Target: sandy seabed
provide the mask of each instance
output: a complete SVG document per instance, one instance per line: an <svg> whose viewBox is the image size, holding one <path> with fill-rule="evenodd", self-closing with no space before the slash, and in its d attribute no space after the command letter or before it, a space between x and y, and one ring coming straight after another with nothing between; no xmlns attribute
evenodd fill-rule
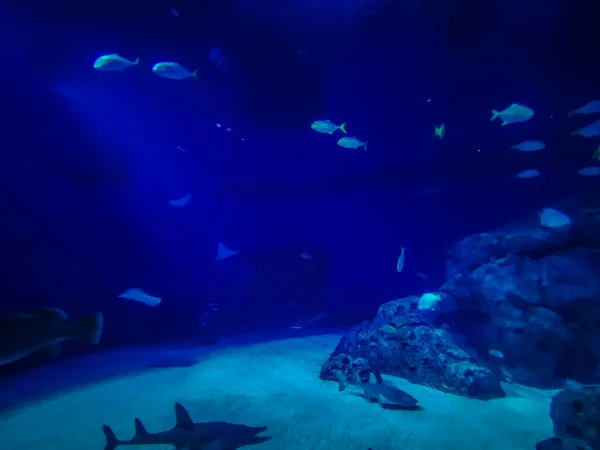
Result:
<svg viewBox="0 0 600 450"><path fill-rule="evenodd" d="M126 439L133 435L133 417L140 417L150 432L168 429L174 425L173 403L179 401L186 407L195 421L226 421L254 426L269 425L264 435L272 436L271 441L245 448L268 450L442 450L533 450L536 442L553 434L548 409L552 392L511 385L506 386L507 398L489 401L479 401L447 394L393 377L384 377L417 398L424 409L419 411L387 410L347 391L340 393L335 383L319 380L319 368L339 341L339 335L319 335L222 348L209 352L192 367L154 369L111 377L44 397L4 412L0 417L0 448L10 450L102 450L105 443L100 424L105 423L111 426L119 438ZM168 446L151 446L156 450L172 449ZM106 355L101 364L111 364L111 359Z"/></svg>

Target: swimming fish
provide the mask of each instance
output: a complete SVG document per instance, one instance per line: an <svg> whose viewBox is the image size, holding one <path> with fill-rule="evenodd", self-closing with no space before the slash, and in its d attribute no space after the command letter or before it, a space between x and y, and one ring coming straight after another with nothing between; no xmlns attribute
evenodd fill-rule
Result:
<svg viewBox="0 0 600 450"><path fill-rule="evenodd" d="M300 253L301 258L306 259L312 259L312 255L311 255L307 252L301 252L301 255Z"/></svg>
<svg viewBox="0 0 600 450"><path fill-rule="evenodd" d="M130 61L116 54L109 54L98 57L95 61L93 66L95 70L104 71L122 71L132 66L139 64L139 57L134 60L135 61Z"/></svg>
<svg viewBox="0 0 600 450"><path fill-rule="evenodd" d="M511 147L511 149L515 149L522 152L538 151L543 149L545 148L545 144L540 141L528 140L520 143Z"/></svg>
<svg viewBox="0 0 600 450"><path fill-rule="evenodd" d="M232 250L228 248L221 242L219 242L218 245L217 252L216 261L227 259L240 253L239 250Z"/></svg>
<svg viewBox="0 0 600 450"><path fill-rule="evenodd" d="M577 171L577 173L583 176L596 176L600 175L600 167L598 166L589 166L591 167L586 167L581 169Z"/></svg>
<svg viewBox="0 0 600 450"><path fill-rule="evenodd" d="M393 405L409 409L416 409L418 402L418 400L402 390L386 383L365 383L360 381L350 382L347 381L339 370L336 375L339 383L338 391L342 392L349 386L351 386L363 390L365 398L376 400L383 404Z"/></svg>
<svg viewBox="0 0 600 450"><path fill-rule="evenodd" d="M38 351L46 351L51 355L56 355L60 353L60 342L73 339L92 344L98 344L103 330L103 316L99 313L92 314L76 320L70 320L64 311L52 308L46 308L9 315L0 315L0 365L8 364L26 357Z"/></svg>
<svg viewBox="0 0 600 450"><path fill-rule="evenodd" d="M368 141L363 142L357 138L355 137L343 137L338 140L337 144L342 147L345 148L357 149L361 147L365 147L364 148L365 153L367 150L367 145Z"/></svg>
<svg viewBox="0 0 600 450"><path fill-rule="evenodd" d="M600 100L594 100L573 111L568 114L568 117L572 117L570 116L578 114L584 115L587 115L595 113L600 112Z"/></svg>
<svg viewBox="0 0 600 450"><path fill-rule="evenodd" d="M515 175L515 177L524 179L537 177L541 175L541 174L538 170L534 169L530 169L519 173Z"/></svg>
<svg viewBox="0 0 600 450"><path fill-rule="evenodd" d="M394 335L398 333L398 331L396 328L389 324L382 325L379 329L385 333Z"/></svg>
<svg viewBox="0 0 600 450"><path fill-rule="evenodd" d="M397 262L397 271L398 273L402 272L404 266L405 258L405 247L401 247L401 253Z"/></svg>
<svg viewBox="0 0 600 450"><path fill-rule="evenodd" d="M571 133L572 136L578 135L584 137L594 137L600 135L600 120L585 126Z"/></svg>
<svg viewBox="0 0 600 450"><path fill-rule="evenodd" d="M600 160L600 145L595 151L592 156L593 159Z"/></svg>
<svg viewBox="0 0 600 450"><path fill-rule="evenodd" d="M490 349L488 353L492 356L496 357L494 358L502 359L504 358L504 354L498 350L492 349Z"/></svg>
<svg viewBox="0 0 600 450"><path fill-rule="evenodd" d="M171 8L169 11L175 18L179 18L179 13L175 8Z"/></svg>
<svg viewBox="0 0 600 450"><path fill-rule="evenodd" d="M149 306L154 307L161 303L161 298L149 295L142 290L138 288L131 288L126 290L117 297L143 303Z"/></svg>
<svg viewBox="0 0 600 450"><path fill-rule="evenodd" d="M499 118L503 121L502 126L509 124L527 121L534 116L534 111L531 109L525 106L513 103L503 111L492 110L492 116L490 121L496 120L494 119Z"/></svg>
<svg viewBox="0 0 600 450"><path fill-rule="evenodd" d="M192 77L195 79L197 79L198 68L191 72L179 64L174 62L161 62L155 64L152 69L154 73L162 77L172 79L176 79L180 80Z"/></svg>
<svg viewBox="0 0 600 450"><path fill-rule="evenodd" d="M428 278L429 278L427 274L419 272L418 273L417 271L416 276L424 280L428 280Z"/></svg>
<svg viewBox="0 0 600 450"><path fill-rule="evenodd" d="M333 134L335 131L340 130L347 135L346 127L347 123L345 122L338 126L329 120L321 120L319 121L315 121L311 126L312 129L318 132L323 133Z"/></svg>
<svg viewBox="0 0 600 450"><path fill-rule="evenodd" d="M187 151L183 148L181 146L177 146L177 149L182 152L185 153L187 153Z"/></svg>
<svg viewBox="0 0 600 450"><path fill-rule="evenodd" d="M152 433L148 432L140 419L134 418L135 434L130 440L119 440L109 426L103 424L103 432L106 439L105 450L114 450L120 446L155 445L171 445L180 450L206 450L207 448L223 450L230 450L267 441L271 437L260 437L256 435L266 430L266 426L253 427L225 422L209 422L195 423L185 408L180 403L175 403L175 411L176 425L169 430ZM223 442L219 447L210 446L215 440Z"/></svg>
<svg viewBox="0 0 600 450"><path fill-rule="evenodd" d="M188 193L188 194L178 199L176 199L168 201L168 204L175 207L183 207L187 205L191 197L191 193Z"/></svg>
<svg viewBox="0 0 600 450"><path fill-rule="evenodd" d="M434 136L439 137L437 138L441 139L444 137L445 133L445 125L443 122L439 127L435 127L434 125Z"/></svg>

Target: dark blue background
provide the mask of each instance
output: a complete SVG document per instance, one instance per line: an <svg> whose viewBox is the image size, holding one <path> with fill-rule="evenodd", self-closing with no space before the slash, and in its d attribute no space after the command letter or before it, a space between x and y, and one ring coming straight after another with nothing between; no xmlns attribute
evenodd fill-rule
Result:
<svg viewBox="0 0 600 450"><path fill-rule="evenodd" d="M370 317L383 301L436 288L443 282L445 251L452 240L498 226L548 203L575 194L598 180L574 176L576 170L590 163L597 141L568 137L571 131L590 120L566 117L566 113L599 96L597 57L600 42L590 2L529 1L451 2L426 0L410 7L398 2L344 30L306 30L287 34L263 24L257 27L238 15L230 2L51 2L23 1L6 5L1 22L4 53L1 72L2 120L1 200L2 310L13 311L46 305L64 308L73 315L99 310L106 315L105 345L149 343L183 339L211 343L217 336L255 329L286 327L324 311L327 325L348 325ZM337 148L335 138L310 131L310 124L317 119L348 122L349 132L369 141L368 153ZM537 114L530 122L503 127L489 120L491 108L502 109L515 101L531 106ZM170 59L199 70L199 82L165 80L150 72L153 62ZM97 55L114 52L142 62L124 73L98 73L91 68ZM157 309L115 298L127 287L139 287L164 299ZM232 71L226 75L209 64L208 53L213 44L221 46L231 57ZM508 151L508 147L525 139L543 139L548 149L531 155ZM238 257L214 263L217 241L242 252ZM220 306L207 330L198 326L207 301ZM410 240L403 274L394 270L401 246ZM512 175L534 167L545 174L532 180L513 179ZM193 193L188 207L170 208L166 201ZM445 122L448 132L442 141L433 138L433 126ZM181 13L177 20L167 12L173 6ZM298 257L303 250L314 255L310 261ZM429 282L416 277L417 271L430 275Z"/></svg>

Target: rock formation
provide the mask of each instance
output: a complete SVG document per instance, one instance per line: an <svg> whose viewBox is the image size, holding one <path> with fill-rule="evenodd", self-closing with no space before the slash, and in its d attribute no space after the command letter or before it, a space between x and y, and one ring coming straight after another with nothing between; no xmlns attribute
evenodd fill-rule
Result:
<svg viewBox="0 0 600 450"><path fill-rule="evenodd" d="M560 386L567 377L582 383L599 383L600 376L600 194L591 193L535 213L521 222L505 226L501 229L469 236L454 245L448 254L446 283L436 292L397 300L382 305L372 323L364 322L343 338L321 371L321 378L335 380L335 370L341 370L349 378L357 373L364 380L372 368L445 391L476 398L491 398L504 395L499 381L510 381L546 388Z"/></svg>

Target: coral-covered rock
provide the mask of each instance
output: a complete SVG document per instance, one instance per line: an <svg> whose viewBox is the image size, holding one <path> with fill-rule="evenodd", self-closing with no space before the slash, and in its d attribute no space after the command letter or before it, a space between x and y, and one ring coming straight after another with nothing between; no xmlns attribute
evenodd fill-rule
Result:
<svg viewBox="0 0 600 450"><path fill-rule="evenodd" d="M448 257L446 283L438 290L443 294L440 309L451 298L454 313L445 318L438 315L438 322L450 324L453 332L465 334L467 343L483 358L492 350L499 350L505 358L497 363L507 378L517 382L544 387L555 387L566 377L589 383L600 381L600 306L600 202L599 195L575 199L557 206L558 213L549 214L547 207L545 220L539 215L494 231L470 236L455 244Z"/></svg>
<svg viewBox="0 0 600 450"><path fill-rule="evenodd" d="M552 400L550 410L550 416L552 420L555 437L547 439L539 443L535 448L544 449L600 449L600 385L577 385L573 384L555 394Z"/></svg>
<svg viewBox="0 0 600 450"><path fill-rule="evenodd" d="M372 323L364 322L352 330L349 335L343 338L321 371L321 378L335 380L335 370L340 370L351 380L353 376L353 365L357 364L363 372L358 375L363 379L368 379L368 373L372 367L384 373L401 377L415 383L426 385L443 391L469 397L485 399L505 396L499 380L486 366L470 355L457 344L449 331L431 326L423 317L418 309L418 297L409 297L382 304Z"/></svg>

